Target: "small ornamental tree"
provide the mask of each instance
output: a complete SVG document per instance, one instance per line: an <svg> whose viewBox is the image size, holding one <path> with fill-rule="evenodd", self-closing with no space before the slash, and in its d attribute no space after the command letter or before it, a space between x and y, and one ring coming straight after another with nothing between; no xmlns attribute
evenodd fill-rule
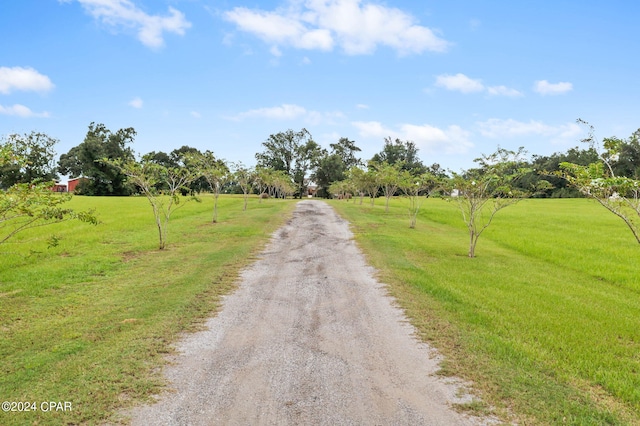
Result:
<svg viewBox="0 0 640 426"><path fill-rule="evenodd" d="M203 153L196 153L188 156L187 161L193 165L198 174L204 178L214 195L214 206L212 223L217 223L218 207L218 199L221 192L222 188L229 179L229 169L223 160L216 159L212 151L207 150Z"/></svg>
<svg viewBox="0 0 640 426"><path fill-rule="evenodd" d="M334 197L339 199L348 200L352 195L355 191L352 182L348 180L339 181L332 183L329 187L329 193Z"/></svg>
<svg viewBox="0 0 640 426"><path fill-rule="evenodd" d="M168 223L173 212L182 207L190 200L200 200L190 195L185 201L181 191L189 191L188 185L195 180L198 176L194 169L181 166L177 167L169 167L150 161L148 157L144 157L138 162L132 160L124 162L116 160L102 160L109 162L120 170L127 176L129 181L138 188L140 192L146 196L152 208L158 233L160 250L165 249L168 239Z"/></svg>
<svg viewBox="0 0 640 426"><path fill-rule="evenodd" d="M469 232L469 246L468 257L474 258L479 237L492 222L497 212L516 203L529 194L516 188L517 181L529 171L523 167L525 150L512 151L500 148L495 153L483 156L475 160L481 167L469 170L461 174L452 173L452 178L447 181L446 188L451 195L448 199L457 203Z"/></svg>
<svg viewBox="0 0 640 426"><path fill-rule="evenodd" d="M600 160L585 166L567 162L560 163L561 172L558 174L563 177L584 195L595 200L609 211L622 219L632 233L638 243L640 243L640 180L629 177L616 175L614 171L623 145L622 141L616 138L605 139L602 147L594 134L594 127L579 118L578 122L589 127L588 138L582 139L598 152ZM633 138L637 138L640 131L634 134Z"/></svg>
<svg viewBox="0 0 640 426"><path fill-rule="evenodd" d="M234 166L233 179L243 192L244 205L243 206L243 211L246 211L247 207L248 201L249 196L253 187L254 179L254 174L252 169L245 166L241 163L236 163Z"/></svg>
<svg viewBox="0 0 640 426"><path fill-rule="evenodd" d="M385 212L389 212L389 202L398 190L401 179L401 169L404 163L399 162L392 165L386 162L380 163L371 162L376 174L377 183L382 190L386 200L385 208Z"/></svg>
<svg viewBox="0 0 640 426"><path fill-rule="evenodd" d="M410 228L414 229L417 221L417 215L422 203L432 192L438 188L439 183L437 178L433 175L429 173L425 173L419 176L413 176L407 171L403 171L400 177L400 182L399 186L402 191L409 200L409 206L408 211L410 219Z"/></svg>

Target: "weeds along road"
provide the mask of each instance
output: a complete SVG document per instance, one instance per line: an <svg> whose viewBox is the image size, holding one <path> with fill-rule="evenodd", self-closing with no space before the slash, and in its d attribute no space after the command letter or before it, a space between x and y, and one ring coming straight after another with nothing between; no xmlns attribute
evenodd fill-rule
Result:
<svg viewBox="0 0 640 426"><path fill-rule="evenodd" d="M411 328L377 281L353 241L347 222L341 219L328 204L319 201L305 200L298 204L291 220L275 233L272 240L257 262L243 273L238 291L226 298L220 313L208 321L207 330L191 335L178 345L179 354L166 372L172 390L163 394L156 404L135 409L131 413L133 425L473 425L482 422L455 412L449 404L462 401L456 397L457 386L434 376L437 366L434 352L413 337Z"/></svg>

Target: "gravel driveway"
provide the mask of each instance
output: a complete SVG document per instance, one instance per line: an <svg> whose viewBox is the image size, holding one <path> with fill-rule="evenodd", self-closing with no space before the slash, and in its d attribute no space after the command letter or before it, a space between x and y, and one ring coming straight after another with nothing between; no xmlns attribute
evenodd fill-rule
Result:
<svg viewBox="0 0 640 426"><path fill-rule="evenodd" d="M414 339L412 328L384 291L384 287L373 278L373 272L351 239L348 223L340 218L329 205L321 201L305 200L298 204L292 219L275 233L272 240L257 262L243 273L238 290L226 298L219 314L208 321L206 330L190 335L178 345L179 354L166 372L172 390L163 394L154 405L137 408L129 412L134 425L466 425L482 424L481 420L457 413L449 406L453 402L460 402L458 385L434 376L438 362L435 351Z"/></svg>

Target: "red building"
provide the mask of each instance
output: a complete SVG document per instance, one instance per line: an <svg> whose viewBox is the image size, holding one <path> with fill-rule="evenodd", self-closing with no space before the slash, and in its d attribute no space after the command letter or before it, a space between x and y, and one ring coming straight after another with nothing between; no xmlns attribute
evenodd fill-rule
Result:
<svg viewBox="0 0 640 426"><path fill-rule="evenodd" d="M53 187L50 189L54 192L67 192L67 185L58 183L55 183Z"/></svg>
<svg viewBox="0 0 640 426"><path fill-rule="evenodd" d="M88 179L84 177L79 177L77 178L69 179L68 182L67 187L69 192L74 192L78 184L83 180Z"/></svg>

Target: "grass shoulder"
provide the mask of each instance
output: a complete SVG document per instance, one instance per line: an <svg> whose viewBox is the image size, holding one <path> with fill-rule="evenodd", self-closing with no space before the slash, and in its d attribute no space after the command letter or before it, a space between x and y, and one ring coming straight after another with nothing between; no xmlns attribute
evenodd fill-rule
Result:
<svg viewBox="0 0 640 426"><path fill-rule="evenodd" d="M71 203L80 208L94 207L102 223L96 227L69 222L55 228L60 245L49 249L46 242L52 231L44 228L23 234L0 258L0 355L3 359L0 393L6 401L71 401L73 410L60 412L0 413L2 424L98 424L109 418L119 409L148 398L163 387L161 367L181 333L196 329L218 308L221 296L233 290L240 270L252 261L271 235L289 216L295 204L292 200L251 201L247 211L242 211L243 199L231 196L220 198L218 223L211 224L212 198L204 195L202 203L190 203L176 212L172 218L169 244L165 250L158 250L152 214L146 199L139 197L74 197Z"/></svg>
<svg viewBox="0 0 640 426"><path fill-rule="evenodd" d="M455 205L436 199L425 201L415 229L409 229L406 200L396 198L386 214L381 200L373 207L356 202L332 201L332 205L351 223L356 240L419 332L421 337L438 348L445 357L441 373L460 376L473 382L478 395L502 418L524 424L640 424L640 329L636 326L640 313L639 281L633 267L640 261L640 248L621 223L589 200L526 200L501 212L479 243L476 259L467 258L468 234Z"/></svg>

